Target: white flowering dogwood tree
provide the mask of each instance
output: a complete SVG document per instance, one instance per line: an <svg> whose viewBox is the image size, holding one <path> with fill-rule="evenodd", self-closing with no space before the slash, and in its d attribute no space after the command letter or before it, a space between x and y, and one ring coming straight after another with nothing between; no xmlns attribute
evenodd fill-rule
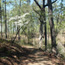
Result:
<svg viewBox="0 0 65 65"><path fill-rule="evenodd" d="M28 24L30 20L26 18L25 19L26 15L29 15L29 13L26 13L24 14L21 16L16 15L15 17L12 17L8 20L10 21L14 21L14 25L15 23L16 27L19 26L20 27L17 31L16 35L13 40L14 42L20 30L21 28L22 30L22 27L27 25Z"/></svg>

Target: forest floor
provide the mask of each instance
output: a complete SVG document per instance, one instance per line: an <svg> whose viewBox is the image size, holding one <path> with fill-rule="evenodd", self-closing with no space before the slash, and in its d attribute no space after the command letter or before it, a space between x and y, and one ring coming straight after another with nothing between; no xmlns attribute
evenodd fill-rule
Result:
<svg viewBox="0 0 65 65"><path fill-rule="evenodd" d="M20 46L20 45L15 43L11 43L11 41L2 40L1 38L0 43L0 65L65 65L65 62L62 60L60 59L62 58L56 57L54 53L49 53L49 52L38 49L37 49L32 46Z"/></svg>

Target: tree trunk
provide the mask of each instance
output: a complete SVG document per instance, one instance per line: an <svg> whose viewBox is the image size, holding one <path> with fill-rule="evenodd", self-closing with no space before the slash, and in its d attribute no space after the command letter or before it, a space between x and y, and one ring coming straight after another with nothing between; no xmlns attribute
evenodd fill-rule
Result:
<svg viewBox="0 0 65 65"><path fill-rule="evenodd" d="M20 40L20 30L18 33L18 40ZM20 28L20 26L18 26L18 31Z"/></svg>
<svg viewBox="0 0 65 65"><path fill-rule="evenodd" d="M49 15L50 17L49 18L50 30L51 34L51 38L52 48L56 48L56 42L55 33L54 29L55 31L54 27L53 16L53 9L52 5L51 0L48 0L48 5Z"/></svg>
<svg viewBox="0 0 65 65"><path fill-rule="evenodd" d="M19 30L18 36L18 40L20 40L20 32ZM19 2L19 8L20 8L21 8L21 0ZM19 9L19 17L21 13L20 10L20 9ZM18 30L20 27L21 26L18 26Z"/></svg>
<svg viewBox="0 0 65 65"><path fill-rule="evenodd" d="M41 48L42 44L43 32L43 24L44 23L40 22L40 31L39 42L39 48Z"/></svg>
<svg viewBox="0 0 65 65"><path fill-rule="evenodd" d="M8 33L8 39L9 37L9 32L10 34L9 30L10 32L9 22L8 20L8 23L7 29Z"/></svg>
<svg viewBox="0 0 65 65"><path fill-rule="evenodd" d="M41 9L41 15L40 15L40 36L39 39L40 39L40 42L39 42L39 47L41 47L42 39L44 34L43 33L43 24L45 24L45 51L47 49L47 31L46 31L46 23L44 23L44 21L46 22L46 16L45 16L45 7L47 7L45 6L45 0L43 0L43 8L41 7L40 4L37 2L37 0L34 0L37 5ZM41 23L41 22L43 22ZM43 18L43 19L42 18ZM41 21L42 20L42 21ZM43 34L43 35L42 34Z"/></svg>
<svg viewBox="0 0 65 65"><path fill-rule="evenodd" d="M45 29L45 34L44 32L45 38L45 50L47 50L47 31L46 20L45 8L45 0L43 0L43 19L44 17L43 21L44 19Z"/></svg>
<svg viewBox="0 0 65 65"><path fill-rule="evenodd" d="M7 25L6 14L6 0L5 1L5 37L7 40Z"/></svg>
<svg viewBox="0 0 65 65"><path fill-rule="evenodd" d="M0 3L0 14L1 26L1 39L2 37L2 12L1 5L1 1Z"/></svg>
<svg viewBox="0 0 65 65"><path fill-rule="evenodd" d="M14 33L14 28L15 30L14 26L14 22L13 25L13 35Z"/></svg>
<svg viewBox="0 0 65 65"><path fill-rule="evenodd" d="M2 32L2 14L1 17L1 39L3 37Z"/></svg>
<svg viewBox="0 0 65 65"><path fill-rule="evenodd" d="M47 30L46 21L45 23L45 34L44 32L45 38L45 50L47 50Z"/></svg>

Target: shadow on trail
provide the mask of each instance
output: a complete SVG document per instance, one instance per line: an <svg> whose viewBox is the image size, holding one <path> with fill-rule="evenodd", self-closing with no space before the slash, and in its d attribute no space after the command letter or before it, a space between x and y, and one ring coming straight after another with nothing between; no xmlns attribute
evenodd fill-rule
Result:
<svg viewBox="0 0 65 65"><path fill-rule="evenodd" d="M0 65L28 65L30 63L34 64L32 63L38 63L42 61L48 61L53 57L51 55L47 53L42 51L42 50L31 48L22 47L18 44L14 43L12 45L11 41L7 41L3 40L0 42L3 44L0 44ZM56 64L57 64L57 62L53 62ZM47 63L44 65L49 65ZM2 43L4 42L7 44ZM49 57L48 58L48 56L49 56Z"/></svg>
<svg viewBox="0 0 65 65"><path fill-rule="evenodd" d="M32 53L32 49L28 48L30 49L22 47L18 44L14 43L11 43L11 41L3 40L5 39L0 39L0 44L1 42L0 47L0 65L18 65L22 63L22 65L24 65L23 62L25 60L31 58L29 59L34 59L34 57L30 56ZM25 64L27 65L27 63Z"/></svg>

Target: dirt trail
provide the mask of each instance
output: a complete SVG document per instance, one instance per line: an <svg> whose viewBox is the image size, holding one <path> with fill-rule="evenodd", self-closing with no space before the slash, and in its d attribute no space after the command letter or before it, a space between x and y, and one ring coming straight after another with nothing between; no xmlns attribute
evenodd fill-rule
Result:
<svg viewBox="0 0 65 65"><path fill-rule="evenodd" d="M42 50L37 49L33 48L30 47L31 51L32 51L31 55L28 55L32 58L27 59L24 61L24 65L65 65L65 63L64 63L55 57L55 55L47 52L47 53L42 51ZM27 48L29 48L28 45Z"/></svg>
<svg viewBox="0 0 65 65"><path fill-rule="evenodd" d="M64 63L60 60L55 57L55 55L53 53L51 54L52 53L44 52L45 51L39 50L39 49L36 49L33 47L32 46L23 46L21 47L19 46L19 48L17 47L17 49L15 47L13 48L13 46L11 46L14 50L13 50L13 53L10 54L10 55L5 54L4 56L1 56L1 58L0 58L0 65L65 65L65 63ZM17 51L18 50L18 51ZM23 51L22 50L23 50ZM1 55L2 55L2 54Z"/></svg>

